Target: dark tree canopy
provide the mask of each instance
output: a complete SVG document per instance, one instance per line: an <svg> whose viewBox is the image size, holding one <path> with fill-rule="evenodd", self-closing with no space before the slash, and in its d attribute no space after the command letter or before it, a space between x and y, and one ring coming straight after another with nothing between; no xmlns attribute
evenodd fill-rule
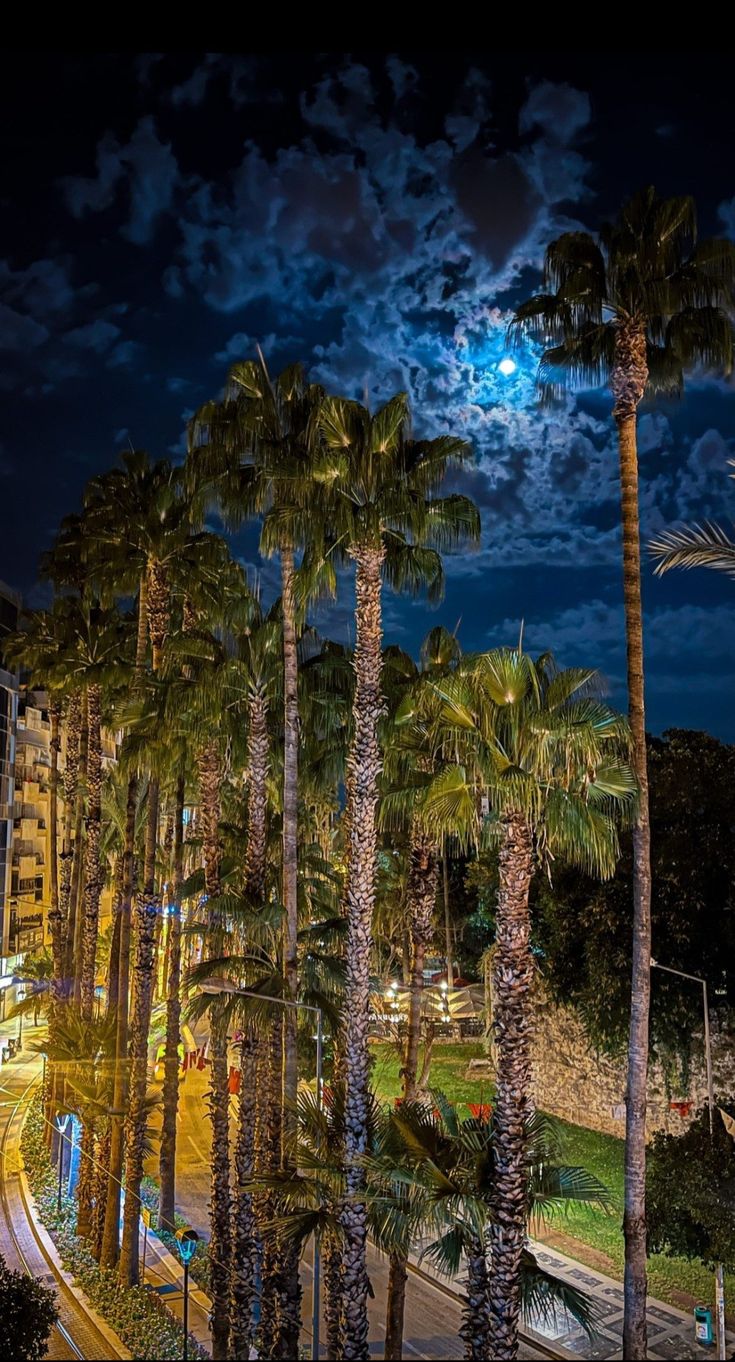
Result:
<svg viewBox="0 0 735 1362"><path fill-rule="evenodd" d="M653 898L653 955L660 963L708 978L711 1007L724 1012L735 1007L735 976L726 963L735 958L735 748L700 732L675 729L649 741L649 774L651 790ZM576 1007L593 1042L611 1053L624 1047L628 1023L632 913L632 864L630 835L622 834L620 864L614 879L601 883L557 863L550 879L538 873L532 884L534 942L546 988L556 1001ZM702 995L697 986L653 970L652 1043L661 1054L687 1056L692 1034L701 1027ZM477 905L467 922L492 942L497 875L496 856L484 854L466 868L467 897Z"/></svg>
<svg viewBox="0 0 735 1362"><path fill-rule="evenodd" d="M58 1316L54 1291L20 1271L11 1270L0 1254L0 1356L13 1359L17 1362L36 1362L45 1357L47 1341Z"/></svg>
<svg viewBox="0 0 735 1362"><path fill-rule="evenodd" d="M653 956L661 963L708 979L711 1006L723 1009L735 1005L735 976L726 967L735 955L735 748L700 732L673 729L649 741L649 775L651 791ZM623 838L622 858L615 879L601 884L560 868L551 884L538 882L536 910L536 940L543 953L544 976L552 996L579 1009L592 1039L610 1050L624 1043L628 1016L631 937L632 871L630 838ZM653 970L652 1042L659 1050L685 1053L692 1030L701 1026L702 996L697 986Z"/></svg>
<svg viewBox="0 0 735 1362"><path fill-rule="evenodd" d="M648 1216L649 1251L700 1259L709 1267L721 1262L727 1271L735 1271L735 1140L728 1134L719 1111L714 1113L713 1136L711 1141L707 1106L699 1110L696 1119L683 1135L656 1134L649 1150L646 1197ZM720 1107L735 1116L735 1103L720 1101Z"/></svg>

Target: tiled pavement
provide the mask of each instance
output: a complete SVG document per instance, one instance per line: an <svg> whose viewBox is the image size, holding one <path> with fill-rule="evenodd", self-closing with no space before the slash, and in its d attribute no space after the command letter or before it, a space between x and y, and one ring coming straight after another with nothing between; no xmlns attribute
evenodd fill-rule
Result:
<svg viewBox="0 0 735 1362"><path fill-rule="evenodd" d="M583 1289L593 1299L597 1316L596 1335L590 1340L575 1322L558 1320L556 1326L533 1320L534 1330L582 1359L622 1359L623 1290L619 1282L591 1269L556 1251L551 1251L541 1244L534 1243L532 1247L541 1264L556 1275ZM650 1359L683 1359L712 1358L715 1349L700 1346L695 1342L693 1315L649 1297L647 1314L648 1322L648 1355ZM728 1331L726 1336L728 1358L735 1349L735 1334Z"/></svg>

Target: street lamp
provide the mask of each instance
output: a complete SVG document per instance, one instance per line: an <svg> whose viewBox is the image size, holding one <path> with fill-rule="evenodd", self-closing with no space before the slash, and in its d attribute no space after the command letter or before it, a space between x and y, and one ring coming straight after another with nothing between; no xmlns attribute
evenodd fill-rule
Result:
<svg viewBox="0 0 735 1362"><path fill-rule="evenodd" d="M714 1094L710 1028L709 1021L708 992L706 979L660 964L651 957L650 966L701 985L703 992L704 1040L707 1083L709 1127L710 1141L714 1139ZM726 1357L724 1275L723 1264L717 1263L715 1273L715 1288L717 1323L718 1359L722 1362Z"/></svg>
<svg viewBox="0 0 735 1362"><path fill-rule="evenodd" d="M321 1114L322 1104L323 1026L323 1016L321 1008L296 1001L279 998L239 987L232 981L220 978L211 978L202 982L199 989L206 994L214 994L227 993L256 999L260 1001L314 1013L316 1017L316 1084L317 1112ZM314 1241L312 1329L312 1356L315 1362L319 1362L320 1348L320 1254L318 1238L315 1233Z"/></svg>
<svg viewBox="0 0 735 1362"><path fill-rule="evenodd" d="M187 1362L188 1356L188 1305L189 1283L189 1265L195 1253L199 1239L197 1232L192 1227L183 1227L177 1231L176 1237L178 1242L178 1247L184 1271L183 1316L183 1362Z"/></svg>

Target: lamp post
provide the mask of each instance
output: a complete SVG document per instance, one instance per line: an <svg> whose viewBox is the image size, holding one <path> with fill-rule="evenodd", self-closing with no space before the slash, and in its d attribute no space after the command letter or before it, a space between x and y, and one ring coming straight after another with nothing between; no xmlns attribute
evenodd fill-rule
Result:
<svg viewBox="0 0 735 1362"><path fill-rule="evenodd" d="M184 1271L183 1312L183 1362L187 1362L188 1356L188 1306L189 1284L189 1265L195 1253L199 1239L197 1232L192 1227L183 1227L176 1234L179 1251Z"/></svg>
<svg viewBox="0 0 735 1362"><path fill-rule="evenodd" d="M651 958L650 963L652 967L701 985L703 992L704 1041L706 1069L710 1142L714 1140L714 1092L708 1000L708 992L706 979L658 963L655 959ZM717 1263L715 1271L715 1290L717 1325L718 1361L723 1362L726 1356L724 1275L723 1264Z"/></svg>
<svg viewBox="0 0 735 1362"><path fill-rule="evenodd" d="M251 998L285 1007L314 1013L316 1018L316 1081L317 1111L321 1113L322 1103L323 1025L322 1008L241 988L231 981L224 979L214 978L206 980L200 985L201 991L207 994L227 993ZM312 1324L312 1355L314 1362L318 1362L320 1351L320 1251L317 1235L314 1239Z"/></svg>

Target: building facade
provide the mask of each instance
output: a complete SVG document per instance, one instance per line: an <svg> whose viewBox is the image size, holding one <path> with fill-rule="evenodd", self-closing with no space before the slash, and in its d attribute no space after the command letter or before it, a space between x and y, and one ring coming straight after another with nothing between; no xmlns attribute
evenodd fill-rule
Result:
<svg viewBox="0 0 735 1362"><path fill-rule="evenodd" d="M3 639L17 628L21 602L17 594L0 581L0 955L4 958L9 955L8 942L10 919L11 870L14 814L14 780L15 738L18 694L17 677L10 670L3 653ZM2 976L7 973L3 967Z"/></svg>

